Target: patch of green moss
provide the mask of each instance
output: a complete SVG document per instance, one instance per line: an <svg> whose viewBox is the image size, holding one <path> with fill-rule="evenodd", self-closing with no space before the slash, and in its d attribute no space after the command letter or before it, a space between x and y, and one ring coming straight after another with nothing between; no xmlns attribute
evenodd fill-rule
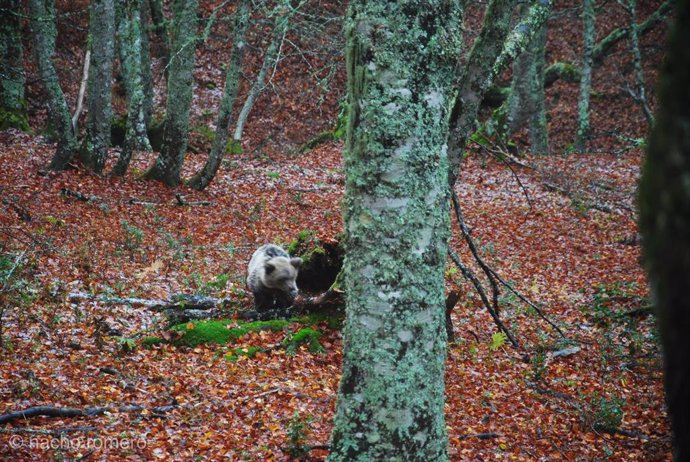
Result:
<svg viewBox="0 0 690 462"><path fill-rule="evenodd" d="M148 347L149 348L158 345L166 343L164 339L156 336L146 336L148 337L144 337L141 341L141 345L144 347Z"/></svg>
<svg viewBox="0 0 690 462"><path fill-rule="evenodd" d="M0 107L0 132L9 128L16 128L23 131L29 131L28 117L25 110L15 111Z"/></svg>
<svg viewBox="0 0 690 462"><path fill-rule="evenodd" d="M171 329L183 332L183 336L174 342L175 345L195 346L208 343L225 344L234 341L251 332L266 330L279 331L284 329L290 322L285 320L256 321L245 323L229 320L214 320L210 321L196 321L189 323L175 325Z"/></svg>
<svg viewBox="0 0 690 462"><path fill-rule="evenodd" d="M297 349L300 345L307 344L309 352L319 353L325 351L319 340L323 333L311 328L302 328L293 334L289 335L283 340L282 345L285 349L287 354L294 355Z"/></svg>

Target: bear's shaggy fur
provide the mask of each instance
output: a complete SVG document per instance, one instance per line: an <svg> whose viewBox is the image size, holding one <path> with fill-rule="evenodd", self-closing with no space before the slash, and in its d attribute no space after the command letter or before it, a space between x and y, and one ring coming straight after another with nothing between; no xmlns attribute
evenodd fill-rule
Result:
<svg viewBox="0 0 690 462"><path fill-rule="evenodd" d="M267 317L286 316L288 308L292 305L298 292L296 281L298 271L302 263L301 258L291 258L283 248L272 244L262 246L255 251L248 265L247 285L254 295L254 306L259 316L263 318Z"/></svg>

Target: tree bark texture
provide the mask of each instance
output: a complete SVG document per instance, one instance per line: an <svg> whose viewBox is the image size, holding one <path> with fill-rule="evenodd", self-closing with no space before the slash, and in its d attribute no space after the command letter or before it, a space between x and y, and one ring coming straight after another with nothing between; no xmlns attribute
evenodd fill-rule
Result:
<svg viewBox="0 0 690 462"><path fill-rule="evenodd" d="M347 298L343 365L329 461L447 461L447 438L444 415L444 369L446 346L444 286L444 271L450 231L447 147L448 117L461 41L461 5L458 1L394 2L358 0L350 3L346 22L349 116L345 154L346 190L343 207L346 234L345 283Z"/></svg>
<svg viewBox="0 0 690 462"><path fill-rule="evenodd" d="M96 173L101 174L105 165L110 144L110 132L112 120L112 73L115 44L115 9L114 0L92 0L90 11L90 21L91 61L87 89L87 105L88 109L86 135L80 151L80 158L83 164Z"/></svg>
<svg viewBox="0 0 690 462"><path fill-rule="evenodd" d="M530 138L531 151L537 153L548 154L548 132L544 96L544 65L547 22L543 21L539 26L526 49L517 57L513 64L513 78L511 88L511 94L509 99L507 120L509 131L514 132L526 121L528 122Z"/></svg>
<svg viewBox="0 0 690 462"><path fill-rule="evenodd" d="M575 150L579 152L585 151L586 143L590 133L590 100L592 73L593 57L593 49L596 36L595 25L595 19L594 0L583 0L583 54L580 84L580 91L578 105L578 124L574 146Z"/></svg>
<svg viewBox="0 0 690 462"><path fill-rule="evenodd" d="M48 98L49 114L52 126L56 133L57 139L57 148L49 166L50 170L61 170L65 169L75 153L77 146L76 139L72 129L72 123L69 109L59 82L53 61L57 34L55 5L53 0L29 0L29 4L31 20L31 27L34 38L39 71L43 86Z"/></svg>
<svg viewBox="0 0 690 462"><path fill-rule="evenodd" d="M655 126L651 135L640 187L640 228L643 235L643 252L657 313L657 321L664 353L665 387L673 434L674 460L678 462L690 460L690 372L690 298L687 293L690 285L690 147L690 49L687 44L687 32L690 28L690 0L680 0L676 9L676 24L670 39L669 50L660 81L659 102Z"/></svg>
<svg viewBox="0 0 690 462"><path fill-rule="evenodd" d="M23 50L21 36L21 26L20 19L22 15L20 0L0 0L0 131L11 127L25 130L29 129L26 103L24 93L25 82L23 66Z"/></svg>
<svg viewBox="0 0 690 462"><path fill-rule="evenodd" d="M141 22L140 28L141 30L141 74L144 97L143 101L145 121L146 126L149 127L153 113L153 102L154 88L152 70L150 46L149 29L151 26L151 17L149 4L149 0L141 0L140 18Z"/></svg>
<svg viewBox="0 0 690 462"><path fill-rule="evenodd" d="M124 175L129 165L134 149L150 150L151 148L148 137L144 102L145 104L142 68L142 55L141 0L117 0L118 4L117 13L117 36L122 74L128 102L125 135L122 152L113 170L113 175Z"/></svg>
<svg viewBox="0 0 690 462"><path fill-rule="evenodd" d="M208 159L201 170L189 180L189 185L195 189L204 190L215 176L225 153L228 137L228 132L239 87L242 68L242 59L246 45L245 40L245 35L249 24L250 10L249 0L240 0L235 15L233 45L228 64L223 95L218 112L215 135Z"/></svg>
<svg viewBox="0 0 690 462"><path fill-rule="evenodd" d="M180 182L180 174L187 146L189 127L189 115L193 90L193 74L197 28L197 0L175 0L173 4L174 18L172 33L172 44L170 61L168 69L166 116L163 145L155 164L146 174L147 178L158 180L170 186L177 186Z"/></svg>
<svg viewBox="0 0 690 462"><path fill-rule="evenodd" d="M474 129L477 116L484 95L493 82L492 68L502 50L510 28L512 15L516 0L491 0L486 11L481 32L475 40L466 63L461 72L459 90L454 103L450 118L450 133L448 145L448 154L450 167L449 174L449 182L451 186L455 184L456 179L459 174L461 161L468 137Z"/></svg>

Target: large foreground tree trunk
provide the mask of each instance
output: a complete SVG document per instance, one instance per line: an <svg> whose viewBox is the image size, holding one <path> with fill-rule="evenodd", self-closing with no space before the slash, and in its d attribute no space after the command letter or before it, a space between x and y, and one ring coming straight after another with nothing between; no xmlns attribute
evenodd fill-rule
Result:
<svg viewBox="0 0 690 462"><path fill-rule="evenodd" d="M210 153L207 161L199 172L189 180L189 185L195 189L204 190L215 176L217 172L226 149L228 137L228 131L239 86L242 68L242 57L246 46L245 39L245 34L249 24L250 8L249 0L240 0L235 16L233 45L227 69L223 96L218 111L215 135Z"/></svg>
<svg viewBox="0 0 690 462"><path fill-rule="evenodd" d="M677 22L670 40L670 50L661 79L659 108L650 141L640 189L640 227L644 237L644 252L652 291L657 309L658 323L664 354L665 386L674 439L674 460L678 462L690 460L690 333L690 298L687 293L690 286L690 88L690 49L687 44L687 32L690 28L690 0L681 0L676 11Z"/></svg>
<svg viewBox="0 0 690 462"><path fill-rule="evenodd" d="M344 215L346 234L345 284L347 293L343 367L329 461L442 461L447 459L447 438L444 416L444 369L446 346L444 294L444 271L449 233L449 201L447 148L448 112L460 43L461 7L459 2L438 0L420 4L412 0L390 3L388 1L351 1L346 25L349 108L349 124L345 154L346 184Z"/></svg>
<svg viewBox="0 0 690 462"><path fill-rule="evenodd" d="M65 169L75 153L77 145L73 130L71 116L60 85L53 61L53 56L57 34L55 5L53 0L29 0L31 20L31 27L34 38L39 71L45 92L48 98L49 115L52 127L55 131L57 136L57 148L49 166L51 170L61 170Z"/></svg>
<svg viewBox="0 0 690 462"><path fill-rule="evenodd" d="M176 186L181 182L180 175L188 140L189 124L189 115L193 91L193 72L195 57L195 50L197 27L197 0L175 0L173 4L174 18L172 34L172 54L168 68L166 118L164 132L163 146L154 166L146 174L147 178L158 180L170 186Z"/></svg>
<svg viewBox="0 0 690 462"><path fill-rule="evenodd" d="M80 159L89 168L98 174L102 173L107 157L110 140L112 116L112 73L115 44L115 11L114 0L93 0L91 4L90 21L91 60L88 81L88 94L87 98L88 110L86 135L80 153Z"/></svg>

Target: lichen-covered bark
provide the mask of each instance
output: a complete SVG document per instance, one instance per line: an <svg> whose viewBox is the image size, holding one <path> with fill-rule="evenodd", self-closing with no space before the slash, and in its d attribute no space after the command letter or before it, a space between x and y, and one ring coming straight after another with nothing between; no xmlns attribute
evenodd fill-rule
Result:
<svg viewBox="0 0 690 462"><path fill-rule="evenodd" d="M29 5L31 20L31 26L37 58L39 71L44 89L47 95L50 119L57 136L57 148L49 166L52 170L64 170L76 151L76 139L73 133L70 113L61 88L53 62L53 56L57 34L55 5L53 0L29 0Z"/></svg>
<svg viewBox="0 0 690 462"><path fill-rule="evenodd" d="M189 127L189 114L193 90L193 73L197 25L197 0L175 0L173 4L174 21L172 31L172 53L168 70L166 116L163 145L154 165L146 174L147 178L158 180L170 186L174 186L180 183L180 174L187 146Z"/></svg>
<svg viewBox="0 0 690 462"><path fill-rule="evenodd" d="M284 0L274 12L274 16L273 35L272 40L265 52L262 66L254 81L241 110L237 121L233 137L234 142L240 143L245 124L257 98L260 93L264 88L264 84L269 68L275 64L284 36L288 29L290 17L294 12L289 0ZM289 13L285 14L286 9Z"/></svg>
<svg viewBox="0 0 690 462"><path fill-rule="evenodd" d="M513 63L513 76L508 106L507 124L510 132L517 130L524 122L528 121L531 145L530 146L532 152L544 154L548 154L548 133L544 99L544 61L547 25L547 21L542 21L535 30L532 39L524 50Z"/></svg>
<svg viewBox="0 0 690 462"><path fill-rule="evenodd" d="M449 201L447 149L448 117L456 62L460 49L461 5L456 1L432 1L422 4L411 0L392 3L380 1L351 1L346 22L349 111L347 142L345 151L346 189L343 207L346 235L345 284L347 293L343 367L329 461L442 461L447 459L447 439L444 416L445 309L444 304L444 271L449 233Z"/></svg>
<svg viewBox="0 0 690 462"><path fill-rule="evenodd" d="M580 91L578 105L578 124L574 146L575 150L581 152L585 150L586 144L590 131L589 104L590 100L593 58L593 50L595 38L595 21L594 0L583 0L583 52L582 67L580 83Z"/></svg>
<svg viewBox="0 0 690 462"><path fill-rule="evenodd" d="M690 28L690 0L680 0L676 10L676 24L670 40L669 52L662 74L656 123L650 139L640 187L640 228L643 235L644 256L657 312L657 320L664 353L665 389L673 433L674 460L678 462L690 460L690 370L690 298L688 294L690 283L690 88L690 49L687 44L687 32Z"/></svg>
<svg viewBox="0 0 690 462"><path fill-rule="evenodd" d="M450 133L448 145L449 169L449 181L452 186L455 182L460 169L460 165L468 136L473 131L479 108L486 92L493 82L492 68L502 50L510 28L511 19L516 0L491 0L486 11L481 31L474 43L466 63L461 72L459 88L450 117Z"/></svg>
<svg viewBox="0 0 690 462"><path fill-rule="evenodd" d="M118 0L117 15L117 35L122 75L128 102L125 135L122 152L113 170L113 175L124 175L130 162L133 150L138 149L150 150L151 148L148 138L144 103L145 103L142 73L142 59L141 0Z"/></svg>
<svg viewBox="0 0 690 462"><path fill-rule="evenodd" d="M110 140L110 131L112 119L112 72L115 44L115 11L114 0L93 0L90 9L90 17L89 32L91 48L90 70L87 87L87 105L88 109L86 135L80 151L80 158L83 164L98 174L102 173L107 157Z"/></svg>
<svg viewBox="0 0 690 462"><path fill-rule="evenodd" d="M143 103L145 122L146 126L150 127L151 120L153 113L153 98L154 92L153 77L151 67L150 43L148 30L151 26L151 18L149 4L149 0L141 0L140 18L141 22L140 28L141 30L141 62L140 66L144 99Z"/></svg>
<svg viewBox="0 0 690 462"><path fill-rule="evenodd" d="M229 127L236 98L238 91L241 73L242 57L246 46L245 39L245 34L249 24L250 8L249 0L240 0L235 15L233 45L227 68L224 91L218 112L215 135L210 154L207 161L199 172L189 180L189 185L195 189L202 190L206 188L216 174L226 149Z"/></svg>
<svg viewBox="0 0 690 462"><path fill-rule="evenodd" d="M21 26L20 19L22 15L19 0L0 0L0 131L10 127L18 128L22 130L29 130L24 91L23 50L21 36Z"/></svg>

